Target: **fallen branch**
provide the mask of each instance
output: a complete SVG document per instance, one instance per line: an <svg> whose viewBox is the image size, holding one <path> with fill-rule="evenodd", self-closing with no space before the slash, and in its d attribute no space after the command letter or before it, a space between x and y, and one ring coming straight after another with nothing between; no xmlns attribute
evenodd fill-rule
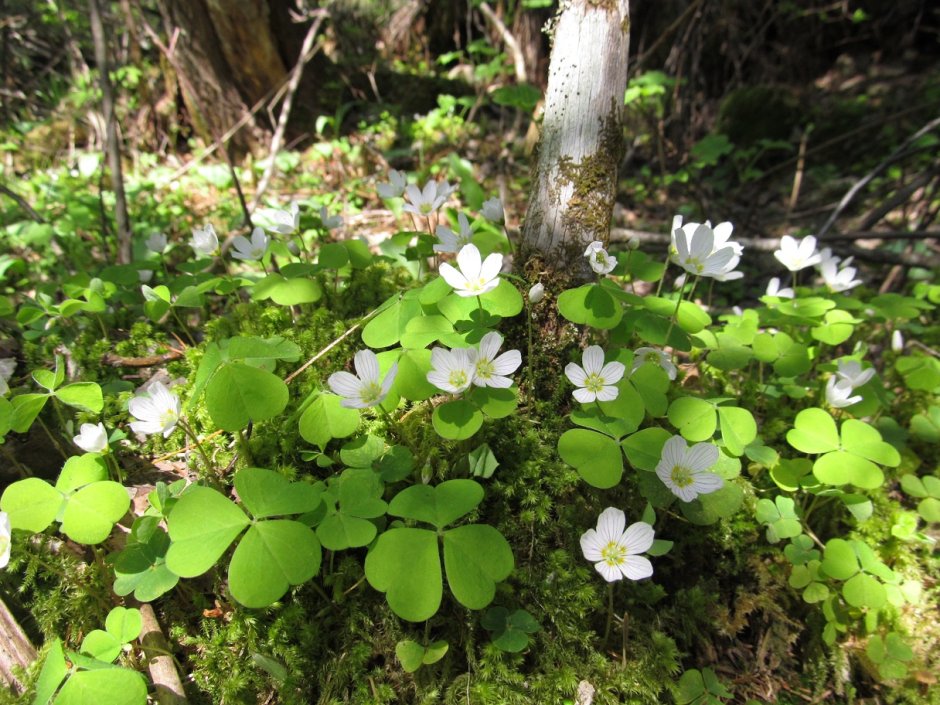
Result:
<svg viewBox="0 0 940 705"><path fill-rule="evenodd" d="M159 366L171 361L179 359L183 357L183 352L179 350L172 350L163 354L140 357L126 357L111 353L106 353L102 358L102 364L114 367L122 367L141 368Z"/></svg>
<svg viewBox="0 0 940 705"><path fill-rule="evenodd" d="M45 219L34 210L27 201L4 185L0 184L0 192L15 201L19 207L25 211L30 218L39 223L46 223Z"/></svg>
<svg viewBox="0 0 940 705"><path fill-rule="evenodd" d="M178 705L187 702L183 685L166 640L152 607L149 603L143 603L139 609L143 624L141 635L139 640L147 660L147 667L156 691L156 698L158 705Z"/></svg>
<svg viewBox="0 0 940 705"><path fill-rule="evenodd" d="M527 79L524 57L518 43L513 35L492 9L487 2L482 2L479 6L480 11L493 26L500 35L508 51L513 58L515 78L518 83L525 83Z"/></svg>
<svg viewBox="0 0 940 705"><path fill-rule="evenodd" d="M19 692L24 692L25 684L20 681L15 674L14 670L25 669L37 658L37 653L31 642L3 600L0 595L0 678Z"/></svg>

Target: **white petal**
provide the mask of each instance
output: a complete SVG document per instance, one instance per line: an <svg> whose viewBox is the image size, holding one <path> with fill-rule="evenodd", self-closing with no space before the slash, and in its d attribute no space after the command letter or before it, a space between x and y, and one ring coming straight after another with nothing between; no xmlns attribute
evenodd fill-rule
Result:
<svg viewBox="0 0 940 705"><path fill-rule="evenodd" d="M678 257L680 261L684 261L688 259L689 255L689 251L686 233L683 228L678 228L674 230L674 238Z"/></svg>
<svg viewBox="0 0 940 705"><path fill-rule="evenodd" d="M625 372L625 368L623 364L616 361L605 364L600 372L600 376L607 384L614 384L622 379Z"/></svg>
<svg viewBox="0 0 940 705"><path fill-rule="evenodd" d="M584 556L587 560L593 562L602 560L602 556L601 552L604 545L600 540L595 529L590 529L581 536L580 541L581 548Z"/></svg>
<svg viewBox="0 0 940 705"><path fill-rule="evenodd" d="M366 384L379 381L380 371L378 361L374 351L367 349L356 352L354 359L354 365L358 377Z"/></svg>
<svg viewBox="0 0 940 705"><path fill-rule="evenodd" d="M620 538L619 543L625 547L629 555L638 554L646 552L652 546L655 532L650 524L643 522L635 522L629 526Z"/></svg>
<svg viewBox="0 0 940 705"><path fill-rule="evenodd" d="M442 263L439 267L439 274L453 289L465 289L468 284L468 280L466 276L448 263Z"/></svg>
<svg viewBox="0 0 940 705"><path fill-rule="evenodd" d="M657 473L659 473L660 468L664 468L666 473L670 473L675 466L684 464L687 450L687 443L680 435L675 435L666 441L663 447L660 463L657 467Z"/></svg>
<svg viewBox="0 0 940 705"><path fill-rule="evenodd" d="M626 522L625 513L620 509L613 507L608 507L598 516L597 531L600 542L605 546L611 542L618 542L623 535Z"/></svg>
<svg viewBox="0 0 940 705"><path fill-rule="evenodd" d="M613 401L619 396L619 389L614 386L604 385L600 391L595 394L598 401Z"/></svg>
<svg viewBox="0 0 940 705"><path fill-rule="evenodd" d="M487 386L493 388L507 388L511 387L513 382L509 377L496 375L494 374L485 380L477 381L476 377L473 382L479 386Z"/></svg>
<svg viewBox="0 0 940 705"><path fill-rule="evenodd" d="M503 257L500 253L491 253L482 262L480 270L480 278L489 281L497 278L502 267Z"/></svg>
<svg viewBox="0 0 940 705"><path fill-rule="evenodd" d="M510 350L495 358L492 362L495 374L500 375L506 375L511 374L521 366L521 353L517 350Z"/></svg>
<svg viewBox="0 0 940 705"><path fill-rule="evenodd" d="M614 582L622 579L622 573L618 567L608 565L605 561L601 561L595 564L595 568L607 582Z"/></svg>
<svg viewBox="0 0 940 705"><path fill-rule="evenodd" d="M674 485L668 487L681 501L688 502L694 501L697 498L698 494L695 489L695 485L691 484L684 487L678 487Z"/></svg>
<svg viewBox="0 0 940 705"><path fill-rule="evenodd" d="M592 345L584 350L582 358L582 362L584 370L588 375L592 374L596 374L600 372L604 364L604 351L600 346Z"/></svg>
<svg viewBox="0 0 940 705"><path fill-rule="evenodd" d="M474 280L480 277L481 269L482 265L480 252L474 244L468 244L463 247L457 255L457 263L460 270L466 280Z"/></svg>
<svg viewBox="0 0 940 705"><path fill-rule="evenodd" d="M429 382L437 388L449 393L459 393L459 389L450 384L448 374L438 371L432 370L426 375Z"/></svg>
<svg viewBox="0 0 940 705"><path fill-rule="evenodd" d="M583 387L587 377L586 373L582 367L573 362L567 364L564 371L567 378L577 387Z"/></svg>
<svg viewBox="0 0 940 705"><path fill-rule="evenodd" d="M714 234L709 226L702 224L697 227L692 235L690 246L690 254L694 257L702 261L710 255L714 246Z"/></svg>
<svg viewBox="0 0 940 705"><path fill-rule="evenodd" d="M490 360L494 359L503 341L502 337L498 332L492 331L483 336L479 344L480 359Z"/></svg>
<svg viewBox="0 0 940 705"><path fill-rule="evenodd" d="M360 379L348 372L344 371L339 371L330 375L328 379L328 385L335 394L348 398L358 398L363 387L363 383Z"/></svg>
<svg viewBox="0 0 940 705"><path fill-rule="evenodd" d="M384 400L385 397L389 392L393 384L397 374L398 368L397 362L391 365L382 384L382 391L381 400Z"/></svg>
<svg viewBox="0 0 940 705"><path fill-rule="evenodd" d="M706 472L693 473L693 482L690 486L698 494L707 494L721 489L724 485L724 481L721 477L714 473Z"/></svg>
<svg viewBox="0 0 940 705"><path fill-rule="evenodd" d="M453 370L456 365L452 352L443 348L435 347L431 353L431 365L433 369L447 373Z"/></svg>
<svg viewBox="0 0 940 705"><path fill-rule="evenodd" d="M584 388L579 388L573 391L573 397L581 403L589 403L595 401L597 395Z"/></svg>
<svg viewBox="0 0 940 705"><path fill-rule="evenodd" d="M686 455L686 463L688 468L693 472L708 470L717 462L719 455L719 451L716 445L702 442L696 444L690 449Z"/></svg>
<svg viewBox="0 0 940 705"><path fill-rule="evenodd" d="M651 563L646 557L634 555L628 555L625 559L620 569L624 576L632 580L638 580L651 577L653 573L653 568Z"/></svg>

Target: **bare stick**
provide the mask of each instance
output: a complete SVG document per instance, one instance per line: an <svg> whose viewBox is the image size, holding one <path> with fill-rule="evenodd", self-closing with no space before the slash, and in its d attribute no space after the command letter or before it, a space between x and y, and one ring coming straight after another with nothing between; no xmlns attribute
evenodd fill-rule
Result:
<svg viewBox="0 0 940 705"><path fill-rule="evenodd" d="M14 669L26 669L37 657L36 651L29 639L3 600L0 595L0 678L19 692L24 691L24 684L14 674Z"/></svg>
<svg viewBox="0 0 940 705"><path fill-rule="evenodd" d="M155 687L159 705L177 705L187 702L183 685L172 656L169 652L169 647L152 607L149 603L143 603L139 609L143 625L140 640L144 653L148 660L147 667Z"/></svg>
<svg viewBox="0 0 940 705"><path fill-rule="evenodd" d="M123 181L120 146L114 114L114 97L111 83L106 41L101 16L100 0L89 0L90 20L96 61L98 68L102 93L102 105L106 130L107 157L110 170L112 187L115 197L115 217L117 225L117 264L128 264L131 260L132 233L130 227Z"/></svg>
<svg viewBox="0 0 940 705"><path fill-rule="evenodd" d="M250 205L251 212L256 209L276 170L276 156L281 147L291 111L294 97L298 87L305 65L315 53L314 42L326 12L325 10L319 10L305 37L298 60L291 72L280 114L275 132L272 138L269 159Z"/></svg>
<svg viewBox="0 0 940 705"><path fill-rule="evenodd" d="M46 223L45 219L34 210L27 201L4 185L0 183L0 192L15 201L19 207L25 211L30 218L39 223Z"/></svg>
<svg viewBox="0 0 940 705"><path fill-rule="evenodd" d="M940 126L940 116L930 121L915 133L909 137L885 159L867 174L855 183L843 197L840 202L817 233L817 237L822 237L832 226L838 217L854 198L860 190L892 164L905 156L909 147L921 137Z"/></svg>
<svg viewBox="0 0 940 705"><path fill-rule="evenodd" d="M526 82L527 76L524 57L518 43L513 35L492 9L487 2L482 2L479 6L480 10L486 18L494 27L500 35L507 49L513 58L515 77L517 82L522 83Z"/></svg>

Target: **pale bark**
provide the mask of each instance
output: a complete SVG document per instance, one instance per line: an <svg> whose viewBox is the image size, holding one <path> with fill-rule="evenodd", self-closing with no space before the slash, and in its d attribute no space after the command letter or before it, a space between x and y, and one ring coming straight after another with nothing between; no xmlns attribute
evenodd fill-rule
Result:
<svg viewBox="0 0 940 705"><path fill-rule="evenodd" d="M26 634L4 602L0 597L0 680L11 686L18 692L23 692L25 684L18 679L17 669L25 670L37 657L36 651Z"/></svg>
<svg viewBox="0 0 940 705"><path fill-rule="evenodd" d="M587 270L582 254L587 244L595 240L607 243L617 184L617 170L623 146L622 127L623 100L626 87L629 32L629 0L570 0L563 7L555 28L536 173L522 234L522 253L527 256L538 255L549 268L567 269L575 276Z"/></svg>

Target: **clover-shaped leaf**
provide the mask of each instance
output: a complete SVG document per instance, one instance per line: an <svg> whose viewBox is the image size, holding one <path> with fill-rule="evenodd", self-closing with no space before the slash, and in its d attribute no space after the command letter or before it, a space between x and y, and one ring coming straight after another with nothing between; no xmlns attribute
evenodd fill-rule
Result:
<svg viewBox="0 0 940 705"><path fill-rule="evenodd" d="M669 420L686 440L693 442L705 441L712 437L717 427L717 415L715 405L708 401L695 397L679 397L670 404L667 414Z"/></svg>
<svg viewBox="0 0 940 705"><path fill-rule="evenodd" d="M524 650L529 645L529 635L538 631L540 627L537 621L526 610L518 609L511 613L505 607L497 606L487 610L481 621L482 626L493 634L491 636L493 644L503 651L514 653Z"/></svg>
<svg viewBox="0 0 940 705"><path fill-rule="evenodd" d="M399 492L389 504L388 513L392 515L429 523L440 529L444 528L473 509L482 501L484 493L481 485L474 480L464 479L455 479L446 481L434 487L427 485L415 485Z"/></svg>
<svg viewBox="0 0 940 705"><path fill-rule="evenodd" d="M420 622L430 618L439 609L443 593L443 583L437 536L435 532L416 528L393 528L381 534L367 556L365 562L365 574L370 584L377 590L385 593L390 608L401 618L413 622Z"/></svg>
<svg viewBox="0 0 940 705"><path fill-rule="evenodd" d="M569 429L558 439L558 451L562 460L576 469L581 476L588 484L601 489L607 489L619 483L623 472L623 461L620 447L617 442L608 436L586 429Z"/></svg>
<svg viewBox="0 0 940 705"><path fill-rule="evenodd" d="M825 574L837 580L847 580L860 571L857 555L851 544L843 539L835 538L829 540L826 544L821 567Z"/></svg>
<svg viewBox="0 0 940 705"><path fill-rule="evenodd" d="M157 517L145 516L135 520L126 547L113 557L116 578L113 588L117 595L124 596L133 592L135 599L141 602L149 602L164 594L176 586L180 577L170 571L165 562L166 553L170 543L169 535L159 526Z"/></svg>
<svg viewBox="0 0 940 705"><path fill-rule="evenodd" d="M63 495L47 482L39 478L32 477L17 481L7 487L0 498L0 509L9 515L12 528L25 530L35 533L43 531L55 521L63 501Z"/></svg>
<svg viewBox="0 0 940 705"><path fill-rule="evenodd" d="M248 510L256 519L293 514L301 514L315 510L321 501L320 490L311 484L300 482L291 482L281 475L268 469L251 467L243 469L236 473L234 483L240 500Z"/></svg>
<svg viewBox="0 0 940 705"><path fill-rule="evenodd" d="M820 553L814 546L813 540L805 534L801 534L792 538L790 542L784 549L784 555L790 563L796 566L805 565L810 561L819 559Z"/></svg>
<svg viewBox="0 0 940 705"><path fill-rule="evenodd" d="M216 490L200 486L191 486L179 499L169 516L167 522L172 543L167 552L166 561L168 568L181 577L194 577L206 572L216 563L235 538L250 524L250 520L240 508Z"/></svg>
<svg viewBox="0 0 940 705"><path fill-rule="evenodd" d="M828 453L839 449L840 445L838 431L834 420L826 411L816 408L809 408L800 412L796 417L794 424L794 428L787 433L787 440L790 445L803 453L812 454Z"/></svg>
<svg viewBox="0 0 940 705"><path fill-rule="evenodd" d="M904 678L907 674L907 663L913 659L913 651L900 634L891 631L883 638L879 635L873 635L870 639L865 653L878 667L880 676L887 680Z"/></svg>
<svg viewBox="0 0 940 705"><path fill-rule="evenodd" d="M758 501L756 509L756 516L759 521L767 525L766 533L768 542L776 543L783 539L796 537L802 534L802 526L795 508L795 504L792 498L778 495L773 501L765 498Z"/></svg>
<svg viewBox="0 0 940 705"><path fill-rule="evenodd" d="M218 427L231 432L238 431L248 426L249 422L265 421L281 413L286 406L289 398L287 386L281 378L271 372L240 362L229 362L221 365L207 384L205 396L206 407L212 420Z"/></svg>
<svg viewBox="0 0 940 705"><path fill-rule="evenodd" d="M509 576L514 566L514 560L509 544L499 531L490 525L478 524L458 527L445 532L443 536L444 563L450 589L459 602L470 609L481 609L490 603L495 595L495 584Z"/></svg>
<svg viewBox="0 0 940 705"><path fill-rule="evenodd" d="M737 457L744 454L745 449L757 436L757 424L751 412L744 408L731 406L718 406L717 410L722 440L727 450Z"/></svg>
<svg viewBox="0 0 940 705"><path fill-rule="evenodd" d="M299 421L299 430L301 437L323 449L329 441L335 438L345 438L356 432L360 422L360 413L355 409L347 408L342 406L340 397L330 393L321 393L306 407Z"/></svg>
<svg viewBox="0 0 940 705"><path fill-rule="evenodd" d="M464 398L446 402L436 407L432 415L432 423L435 430L442 438L450 440L464 440L471 437L481 428L484 418L483 413L472 403Z"/></svg>
<svg viewBox="0 0 940 705"><path fill-rule="evenodd" d="M396 644L396 655L406 673L413 673L425 665L430 665L440 660L447 653L449 646L445 640L439 640L424 646L412 640L402 640Z"/></svg>

